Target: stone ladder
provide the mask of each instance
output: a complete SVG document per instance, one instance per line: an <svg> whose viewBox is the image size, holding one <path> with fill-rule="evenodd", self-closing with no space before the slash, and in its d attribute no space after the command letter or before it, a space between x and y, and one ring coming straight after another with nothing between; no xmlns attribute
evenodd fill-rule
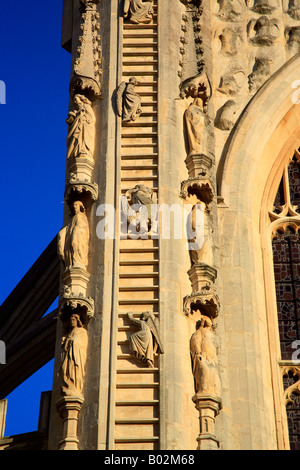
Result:
<svg viewBox="0 0 300 470"><path fill-rule="evenodd" d="M119 299L116 395L115 420L115 450L159 450L159 379L158 358L155 359L155 369L147 368L130 355L128 339L136 330L127 317L127 312L132 312L138 318L143 311L151 311L158 317L159 274L158 269L159 242L150 238L133 240L128 235L126 239L120 240L119 285ZM123 80L127 81L131 77L136 77L139 83L134 90L142 97L142 113L137 120L122 126L121 143L121 190L122 194L137 184L143 184L152 189L156 198L158 191L158 147L157 124L157 80L158 66L157 47L158 46L156 4L155 0L154 5L155 14L151 23L147 25L124 23L123 30Z"/></svg>

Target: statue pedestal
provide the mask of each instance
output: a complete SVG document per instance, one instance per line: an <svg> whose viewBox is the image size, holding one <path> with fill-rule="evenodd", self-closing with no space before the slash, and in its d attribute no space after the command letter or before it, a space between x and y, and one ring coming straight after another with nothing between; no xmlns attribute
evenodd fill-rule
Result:
<svg viewBox="0 0 300 470"><path fill-rule="evenodd" d="M78 450L78 446L79 442L77 435L78 419L79 414L83 402L83 398L79 396L67 396L60 399L57 403L57 409L59 414L63 421L63 437L59 443L59 450Z"/></svg>
<svg viewBox="0 0 300 470"><path fill-rule="evenodd" d="M70 174L74 175L74 178L84 182L91 182L91 179L95 163L93 159L89 155L83 154L79 155L68 159L68 165Z"/></svg>
<svg viewBox="0 0 300 470"><path fill-rule="evenodd" d="M198 445L198 450L215 450L219 449L219 442L215 436L215 418L219 413L222 407L221 398L213 395L207 394L197 394L193 396L193 401L199 413L199 419L200 431L199 435L197 439Z"/></svg>
<svg viewBox="0 0 300 470"><path fill-rule="evenodd" d="M192 287L192 292L200 292L204 288L206 288L207 284L213 284L217 276L217 270L208 265L203 263L201 264L193 265L188 272L189 277Z"/></svg>
<svg viewBox="0 0 300 470"><path fill-rule="evenodd" d="M86 297L86 293L88 284L90 278L90 274L84 269L76 266L65 270L62 276L63 283L66 287L70 289L74 296L81 296Z"/></svg>
<svg viewBox="0 0 300 470"><path fill-rule="evenodd" d="M204 154L191 154L186 158L185 162L188 170L189 176L189 178L196 178L204 174L211 168L212 164L212 159Z"/></svg>

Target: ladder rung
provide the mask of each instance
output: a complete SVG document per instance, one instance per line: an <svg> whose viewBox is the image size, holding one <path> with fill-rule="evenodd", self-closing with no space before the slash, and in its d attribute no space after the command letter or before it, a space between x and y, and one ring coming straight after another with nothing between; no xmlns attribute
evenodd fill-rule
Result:
<svg viewBox="0 0 300 470"><path fill-rule="evenodd" d="M116 387L120 389L126 389L147 388L157 388L159 387L159 383L157 382L153 382L155 383L125 383L117 384Z"/></svg>
<svg viewBox="0 0 300 470"><path fill-rule="evenodd" d="M159 276L159 273L157 272L154 272L150 273L133 273L119 274L119 277L123 279L126 278L155 278Z"/></svg>
<svg viewBox="0 0 300 470"><path fill-rule="evenodd" d="M115 423L119 425L128 424L128 425L133 424L155 424L159 422L159 418L148 418L143 419L116 419Z"/></svg>
<svg viewBox="0 0 300 470"><path fill-rule="evenodd" d="M137 368L131 369L133 368L128 368L126 369L117 369L116 373L120 375L125 374L137 374L152 373L157 372L160 370L157 368Z"/></svg>

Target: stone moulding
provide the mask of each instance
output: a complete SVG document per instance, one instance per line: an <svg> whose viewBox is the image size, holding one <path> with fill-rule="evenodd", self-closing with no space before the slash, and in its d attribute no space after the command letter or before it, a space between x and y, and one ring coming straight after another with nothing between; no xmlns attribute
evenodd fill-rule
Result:
<svg viewBox="0 0 300 470"><path fill-rule="evenodd" d="M180 48L180 53L183 57L179 63L180 69L178 72L179 77L184 80L188 77L201 73L204 65L203 55L204 51L202 45L201 24L200 20L203 12L202 0L198 0L190 1L180 0L186 7L186 12L182 16L182 21L181 30L183 34L180 38L181 45Z"/></svg>

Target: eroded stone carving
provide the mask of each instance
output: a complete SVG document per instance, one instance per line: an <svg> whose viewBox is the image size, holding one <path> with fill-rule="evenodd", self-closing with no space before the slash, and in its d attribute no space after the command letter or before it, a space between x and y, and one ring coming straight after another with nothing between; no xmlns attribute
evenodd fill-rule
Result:
<svg viewBox="0 0 300 470"><path fill-rule="evenodd" d="M256 20L251 20L248 24L248 35L250 42L256 45L261 46L268 46L272 45L279 34L279 28L278 21L274 19L270 20L267 16L263 16Z"/></svg>
<svg viewBox="0 0 300 470"><path fill-rule="evenodd" d="M289 4L288 13L293 19L299 20L300 18L300 0L290 0Z"/></svg>
<svg viewBox="0 0 300 470"><path fill-rule="evenodd" d="M222 107L219 111L219 112L216 118L215 123L216 127L222 130L231 130L235 123L237 119L237 113L240 106L236 101L232 100L228 100Z"/></svg>
<svg viewBox="0 0 300 470"><path fill-rule="evenodd" d="M215 345L216 341L213 331L213 321L207 316L201 314L201 319L196 322L196 330L190 340L190 349L192 364L192 369L194 380L195 394L211 394L219 397L221 393L221 384L218 369L217 350Z"/></svg>
<svg viewBox="0 0 300 470"><path fill-rule="evenodd" d="M151 312L143 312L137 320L130 311L127 315L131 323L138 327L139 331L133 334L129 339L129 344L130 350L137 360L146 364L148 368L154 368L154 354L164 354L163 349L156 324L155 317Z"/></svg>
<svg viewBox="0 0 300 470"><path fill-rule="evenodd" d="M242 37L242 30L239 28L237 28L228 27L223 29L219 36L219 38L221 42L221 51L224 55L228 56L232 56L237 54L238 53L238 49L240 45Z"/></svg>
<svg viewBox="0 0 300 470"><path fill-rule="evenodd" d="M82 323L79 315L75 313L72 313L62 339L61 348L61 365L60 369L61 385L61 394L64 396L82 396L83 383L85 374L85 369L88 341L87 332Z"/></svg>
<svg viewBox="0 0 300 470"><path fill-rule="evenodd" d="M67 157L68 159L80 157L86 157L93 160L95 141L95 123L96 121L91 102L86 96L77 94L73 99L75 106L75 110L69 112L68 117L66 121L68 125L67 146Z"/></svg>
<svg viewBox="0 0 300 470"><path fill-rule="evenodd" d="M228 21L233 22L240 21L242 15L244 10L244 5L242 0L221 0L219 1L220 5L220 8L218 13L218 17L224 21Z"/></svg>
<svg viewBox="0 0 300 470"><path fill-rule="evenodd" d="M138 83L136 77L131 77L127 84L124 80L118 88L117 93L117 104L118 116L122 117L122 121L126 123L126 122L135 121L140 115L142 111L141 106L141 98L135 91L135 87Z"/></svg>
<svg viewBox="0 0 300 470"><path fill-rule="evenodd" d="M237 64L231 64L225 73L221 78L219 87L217 89L220 93L225 94L231 95L233 96L239 94L242 89L243 85L245 81L245 73L242 67Z"/></svg>
<svg viewBox="0 0 300 470"><path fill-rule="evenodd" d="M300 50L300 29L299 25L294 27L290 27L286 28L285 33L287 44L290 55L291 56L299 52Z"/></svg>
<svg viewBox="0 0 300 470"><path fill-rule="evenodd" d="M76 267L86 269L88 262L89 236L89 226L84 206L81 201L76 201L72 204L71 211L72 218L70 223L59 232L58 237L58 254L63 262L65 269Z"/></svg>
<svg viewBox="0 0 300 470"><path fill-rule="evenodd" d="M153 17L154 12L152 4L153 0L148 1L138 0L124 0L124 19L129 18L130 23L141 24L139 23L145 24L150 23Z"/></svg>
<svg viewBox="0 0 300 470"><path fill-rule="evenodd" d="M261 57L263 58L257 58L255 61L254 67L253 68L253 72L249 75L248 79L249 83L249 91L253 93L257 91L265 82L271 75L271 65L272 61L271 59L266 57Z"/></svg>
<svg viewBox="0 0 300 470"><path fill-rule="evenodd" d="M265 14L269 14L271 13L278 8L278 0L252 0L252 4L251 9L256 12L265 15ZM249 7L251 2L248 0L246 0Z"/></svg>

